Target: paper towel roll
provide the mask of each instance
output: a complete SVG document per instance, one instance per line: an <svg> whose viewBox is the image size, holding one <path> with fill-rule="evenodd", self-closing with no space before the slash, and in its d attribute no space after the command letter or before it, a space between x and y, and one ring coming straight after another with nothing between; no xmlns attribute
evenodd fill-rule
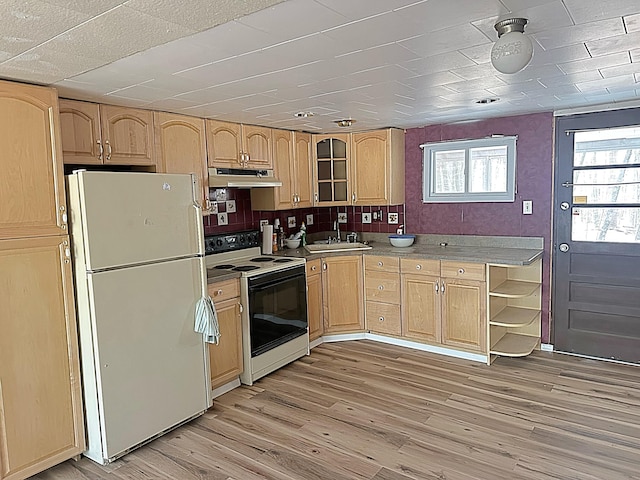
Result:
<svg viewBox="0 0 640 480"><path fill-rule="evenodd" d="M262 246L262 254L272 254L273 240L273 225L263 225Z"/></svg>

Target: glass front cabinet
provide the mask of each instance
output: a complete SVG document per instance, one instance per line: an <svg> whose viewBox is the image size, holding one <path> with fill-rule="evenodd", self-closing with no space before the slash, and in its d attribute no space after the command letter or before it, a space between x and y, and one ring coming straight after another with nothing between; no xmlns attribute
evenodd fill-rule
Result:
<svg viewBox="0 0 640 480"><path fill-rule="evenodd" d="M347 205L351 203L349 182L350 134L334 134L332 135L314 135L315 148L314 171L315 184L314 201L315 205Z"/></svg>

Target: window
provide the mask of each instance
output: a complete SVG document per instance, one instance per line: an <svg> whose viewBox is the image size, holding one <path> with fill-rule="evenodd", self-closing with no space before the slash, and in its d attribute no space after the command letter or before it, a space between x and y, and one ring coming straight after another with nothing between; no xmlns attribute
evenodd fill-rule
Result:
<svg viewBox="0 0 640 480"><path fill-rule="evenodd" d="M516 136L471 140L442 142L420 145L423 150L423 203L460 202L513 202L515 198L515 182Z"/></svg>

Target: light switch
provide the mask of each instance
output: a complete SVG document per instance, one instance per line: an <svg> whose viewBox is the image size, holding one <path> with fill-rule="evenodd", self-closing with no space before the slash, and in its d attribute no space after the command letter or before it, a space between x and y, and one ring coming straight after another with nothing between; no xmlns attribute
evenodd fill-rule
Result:
<svg viewBox="0 0 640 480"><path fill-rule="evenodd" d="M523 215L531 215L532 213L532 201L530 200L524 200L522 204Z"/></svg>
<svg viewBox="0 0 640 480"><path fill-rule="evenodd" d="M362 223L365 224L370 224L372 221L372 214L369 212L365 213L364 211L362 214Z"/></svg>
<svg viewBox="0 0 640 480"><path fill-rule="evenodd" d="M313 214L307 214L306 217L306 222L307 226L313 225L314 221L313 216Z"/></svg>
<svg viewBox="0 0 640 480"><path fill-rule="evenodd" d="M234 200L227 200L226 203L226 212L229 213L235 213L236 211L236 201Z"/></svg>

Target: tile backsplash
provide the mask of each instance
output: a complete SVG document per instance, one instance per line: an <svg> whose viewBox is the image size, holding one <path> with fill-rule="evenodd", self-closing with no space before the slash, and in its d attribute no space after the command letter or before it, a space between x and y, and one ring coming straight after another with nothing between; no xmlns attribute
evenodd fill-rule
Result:
<svg viewBox="0 0 640 480"><path fill-rule="evenodd" d="M227 213L227 225L218 225L218 216L214 214L204 217L204 227L206 235L234 232L245 230L259 229L260 220L267 220L271 225L277 217L288 235L298 231L302 221L307 222L307 215L313 215L313 225L307 225L307 232L312 233L333 230L333 222L337 219L338 213L347 213L347 224L340 224L340 232L368 232L395 233L397 228L404 223L404 205L382 206L369 206L317 207L279 211L255 211L251 210L250 190L244 189L231 188L227 190L226 200L235 200L235 212L228 212L226 201L215 202L219 213ZM363 223L362 213L382 212L382 221L373 220L369 223ZM396 213L398 217L398 224L388 224L389 213ZM287 227L287 220L290 216L295 218L296 227L292 228Z"/></svg>

